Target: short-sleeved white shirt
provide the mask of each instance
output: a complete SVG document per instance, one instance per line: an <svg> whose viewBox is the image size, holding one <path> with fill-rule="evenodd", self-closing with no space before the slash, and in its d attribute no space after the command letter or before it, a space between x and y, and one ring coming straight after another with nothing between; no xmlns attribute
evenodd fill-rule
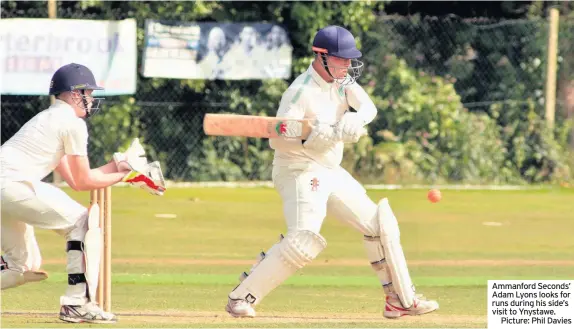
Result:
<svg viewBox="0 0 574 329"><path fill-rule="evenodd" d="M57 99L54 104L47 109L39 113L29 121L11 138L0 147L0 155L1 171L0 176L3 182L18 181L37 181L41 180L53 171L58 165L64 155L76 155L87 156L88 133L86 123L82 118L77 117L73 108L69 104Z"/></svg>

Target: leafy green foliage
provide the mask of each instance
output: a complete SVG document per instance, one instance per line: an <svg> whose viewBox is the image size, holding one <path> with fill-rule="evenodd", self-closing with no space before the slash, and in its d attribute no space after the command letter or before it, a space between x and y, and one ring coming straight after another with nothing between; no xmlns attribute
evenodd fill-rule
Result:
<svg viewBox="0 0 574 329"><path fill-rule="evenodd" d="M92 166L98 166L104 164L111 159L114 152L127 149L132 140L140 136L140 130L139 119L136 112L138 108L133 98L128 96L122 96L121 101L114 105L108 106L104 110L97 113L87 120L90 135L89 152Z"/></svg>
<svg viewBox="0 0 574 329"><path fill-rule="evenodd" d="M383 63L371 72L373 80L368 89L379 111L377 118L371 125L377 129L366 141L352 147L353 160L345 163L356 175L377 180L394 181L395 174L401 182L422 180L434 182L447 181L483 182L515 177L510 169L495 173L492 168L502 168L505 160L502 144L495 122L487 115L470 113L464 109L452 84L440 77L427 75L408 67L405 61L392 56L387 56ZM379 177L372 175L376 172L381 173Z"/></svg>
<svg viewBox="0 0 574 329"><path fill-rule="evenodd" d="M548 129L544 121L545 109L544 89L546 71L547 25L542 19L499 22L463 21L456 18L421 18L416 16L409 19L384 17L379 20L379 30L368 34L370 44L378 44L368 54L369 62L377 63L369 72L369 79L374 86L373 94L383 98L378 104L384 119L379 125L396 133L401 141L411 140L410 132L417 131L430 137L419 142L425 150L426 158L414 161L425 169L425 176L433 181L438 178L456 181L480 180L499 182L551 182L571 179L574 167L568 164L567 138L571 133L572 120L567 120L567 113L557 108L555 129ZM467 130L477 124L488 128L485 132L468 140L469 134L444 136L458 129L453 123L466 122ZM479 155L477 148L483 147L484 156L494 160L478 166L477 157L472 161L457 164L457 159L468 159L464 152ZM479 124L476 117L457 114L457 118L448 116L458 112L463 103L471 112L481 115L483 123ZM389 65L382 55L394 54L406 62L394 61L390 70L380 69L381 65ZM450 136L453 141L434 145L432 140L438 133L443 142ZM407 67L420 69L420 76L409 74ZM568 66L561 63L560 71L564 77ZM446 152L454 140L459 146ZM451 173L430 172L431 168ZM445 80L432 81L439 75ZM392 108L394 112L384 112L385 108ZM426 104L435 110L428 109L420 104ZM472 149L464 150L468 142Z"/></svg>
<svg viewBox="0 0 574 329"><path fill-rule="evenodd" d="M504 104L495 104L491 106L491 110L503 125L500 125L502 138L507 149L507 164L519 171L523 179L529 182L542 182L551 181L558 182L571 180L571 170L568 163L567 139L568 131L571 126L571 122L565 122L556 129L557 135L536 112L537 108L533 100L527 100L526 104L518 102L511 102Z"/></svg>

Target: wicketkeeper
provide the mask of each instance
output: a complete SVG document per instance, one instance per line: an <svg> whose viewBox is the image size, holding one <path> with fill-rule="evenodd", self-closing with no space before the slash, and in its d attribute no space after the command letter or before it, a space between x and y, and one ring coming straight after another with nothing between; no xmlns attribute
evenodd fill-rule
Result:
<svg viewBox="0 0 574 329"><path fill-rule="evenodd" d="M59 173L71 188L77 191L85 191L107 187L123 181L146 189L153 194L162 195L166 188L157 163L148 164L145 158L145 152L139 143L133 143L125 153L118 152L110 162L98 168L92 169L88 159L88 132L85 120L98 112L102 98L92 97L93 91L104 89L97 85L93 74L87 67L73 63L59 68L52 78L48 94L56 96L55 103L32 118L11 138L0 149L1 179L1 247L3 254L1 258L1 290L19 286L26 283L47 279L47 273L41 270L41 254L34 233L34 228L51 229L66 238L68 285L65 293L60 299L60 319L71 322L111 323L116 321L115 315L103 311L95 301L95 294L98 282L101 247L101 237L89 233L99 221L97 211L88 212L87 208L77 202L56 186L41 181L53 171Z"/></svg>
<svg viewBox="0 0 574 329"><path fill-rule="evenodd" d="M307 71L298 76L283 95L277 117L315 120L316 124L306 141L282 137L270 139L270 145L275 151L272 176L274 185L283 200L283 211L287 226L287 234L266 252L261 254L257 263L253 265L250 272L242 275L241 282L229 295L226 311L235 317L254 317L256 313L254 309L269 293L297 271L315 259L327 244L319 232L327 212L361 232L367 257L382 286L386 296L385 317L396 318L405 315L418 315L434 311L439 307L438 303L416 294L407 266L400 241L399 226L387 199L382 199L376 204L369 198L361 184L340 166L343 154L344 143L356 143L363 133L365 126L375 118L377 110L367 93L355 82L362 72L363 64L359 59L362 55L356 47L355 39L349 31L339 26L329 26L318 31L313 42L312 49L316 56ZM349 111L350 107L357 111Z"/></svg>

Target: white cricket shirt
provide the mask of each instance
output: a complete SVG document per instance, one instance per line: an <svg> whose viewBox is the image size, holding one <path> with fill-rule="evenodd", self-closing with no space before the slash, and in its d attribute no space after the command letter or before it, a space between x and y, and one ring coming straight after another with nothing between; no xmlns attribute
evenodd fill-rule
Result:
<svg viewBox="0 0 574 329"><path fill-rule="evenodd" d="M276 117L318 120L323 123L334 124L340 120L345 113L352 106L368 125L375 117L377 112L375 105L362 87L355 82L345 86L327 82L318 74L311 64L307 70L297 77L283 94ZM275 150L273 165L293 167L296 163L304 167L311 167L317 165L329 168L334 168L339 166L342 160L344 146L343 142L336 143L333 147L320 151L305 149L300 140L289 138L275 138L269 140L271 148Z"/></svg>
<svg viewBox="0 0 574 329"><path fill-rule="evenodd" d="M56 100L54 104L47 109L40 112L31 119L12 137L1 146L0 150L1 178L2 182L19 181L40 181L55 169L64 155L87 155L88 130L85 121L81 118L77 117L72 107L61 100Z"/></svg>

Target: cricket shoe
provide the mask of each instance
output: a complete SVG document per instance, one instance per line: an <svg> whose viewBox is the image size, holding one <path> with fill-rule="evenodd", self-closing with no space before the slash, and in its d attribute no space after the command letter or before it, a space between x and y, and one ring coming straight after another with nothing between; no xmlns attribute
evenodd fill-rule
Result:
<svg viewBox="0 0 574 329"><path fill-rule="evenodd" d="M386 302L385 309L383 313L384 317L389 318L398 318L404 316L411 315L420 315L424 314L429 313L438 309L439 305L436 301L432 300L427 300L421 295L417 295L415 298L412 306L408 308L404 308L398 297L394 296L386 296Z"/></svg>
<svg viewBox="0 0 574 329"><path fill-rule="evenodd" d="M233 299L229 298L228 303L225 309L231 316L236 317L247 317L252 318L256 316L256 312L255 311L250 303L242 299Z"/></svg>
<svg viewBox="0 0 574 329"><path fill-rule="evenodd" d="M111 313L103 311L95 302L90 302L84 305L62 305L60 310L59 317L63 321L75 323L90 323L103 324L116 323L117 319L115 315Z"/></svg>

